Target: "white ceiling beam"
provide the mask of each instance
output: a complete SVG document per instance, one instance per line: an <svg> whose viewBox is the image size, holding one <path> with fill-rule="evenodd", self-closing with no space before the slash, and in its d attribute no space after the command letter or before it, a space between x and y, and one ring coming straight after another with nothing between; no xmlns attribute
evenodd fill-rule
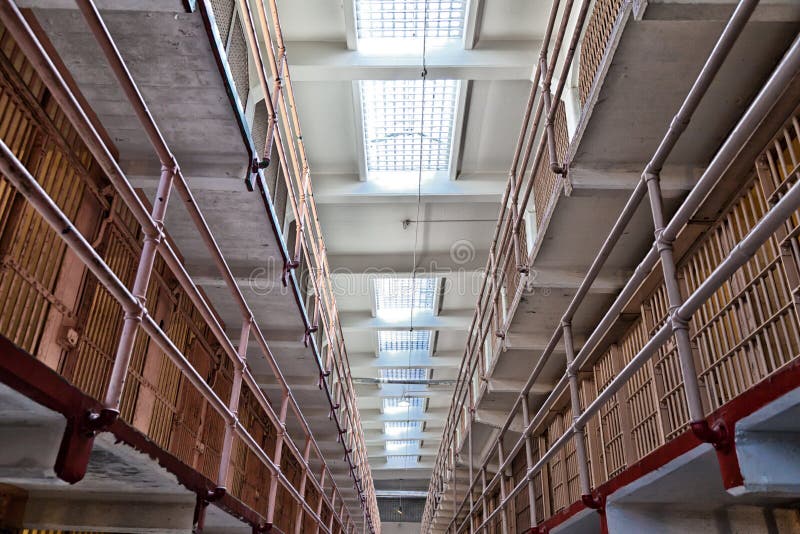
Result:
<svg viewBox="0 0 800 534"><path fill-rule="evenodd" d="M485 0L470 0L467 7L464 34L464 48L468 50L474 49L478 41L484 13L485 4Z"/></svg>
<svg viewBox="0 0 800 534"><path fill-rule="evenodd" d="M293 82L314 81L343 81L373 79L382 80L419 79L421 70L420 58L416 53L407 56L369 54L356 50L351 50L335 42L300 41L287 43L287 50L290 57L290 65ZM542 42L535 40L511 41L494 41L485 47L475 50L466 50L458 48L446 48L438 50L429 50L426 57L428 79L495 80L528 80Z"/></svg>
<svg viewBox="0 0 800 534"><path fill-rule="evenodd" d="M357 50L357 30L355 0L343 0L343 6L346 38L346 42L348 50Z"/></svg>
<svg viewBox="0 0 800 534"><path fill-rule="evenodd" d="M405 189L388 189L370 181L362 181L357 174L330 174L314 173L312 168L312 176L314 183L314 197L317 204L391 203L417 203L417 183ZM434 180L422 184L421 198L422 202L452 202L465 203L476 202L499 203L506 185L507 173L461 174L455 180Z"/></svg>
<svg viewBox="0 0 800 534"><path fill-rule="evenodd" d="M457 367L460 363L464 354L452 352L451 355L437 355L433 357L425 356L426 357L414 356L409 358L393 356L388 356L377 357L373 354L367 353L349 353L348 357L353 376L359 375L358 370L371 371L382 368L393 368L398 366L398 360L403 365L426 368L442 368Z"/></svg>
<svg viewBox="0 0 800 534"><path fill-rule="evenodd" d="M408 253L400 253L390 254L328 254L328 260L333 269L332 276L359 278L399 277L410 276L409 261ZM417 274L437 274L446 275L455 273L473 276L482 276L482 270L486 267L488 256L488 251L476 251L474 255L463 263L454 259L452 254L444 253L422 253L417 256L418 267Z"/></svg>
<svg viewBox="0 0 800 534"><path fill-rule="evenodd" d="M342 329L346 332L360 330L407 330L412 326L409 320L393 321L386 321L373 316L367 311L353 311L351 312L340 312L340 321ZM422 330L466 330L469 326L475 311L469 308L463 310L444 310L440 315L415 317L413 327Z"/></svg>

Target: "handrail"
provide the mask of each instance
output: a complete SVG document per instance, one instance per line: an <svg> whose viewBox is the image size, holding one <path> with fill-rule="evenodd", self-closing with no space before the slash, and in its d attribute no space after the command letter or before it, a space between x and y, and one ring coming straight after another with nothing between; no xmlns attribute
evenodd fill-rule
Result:
<svg viewBox="0 0 800 534"><path fill-rule="evenodd" d="M295 268L303 258L307 262L316 299L315 317L322 320L328 345L338 352L338 359L330 351L325 367L320 369L322 385L330 399L332 412L340 435L350 440L352 447L345 446L345 460L349 463L370 529L377 530L379 526L377 502L370 468L347 355L335 300L323 237L313 195L310 191L310 170L302 137L284 43L275 0L269 0L269 17L263 0L254 0L260 29L265 45L269 70L273 77L273 89L270 89L259 37L248 0L239 0L237 4L241 13L249 49L256 61L256 69L268 114L268 133L262 156L267 164L275 140L282 172L286 181L290 204L297 223L296 248L293 256L286 264ZM335 370L339 378L339 399L334 400L325 377ZM344 408L349 424L343 427L339 422L336 411ZM310 333L317 328L317 324L306 324ZM288 156L282 142L284 135L287 140ZM349 456L355 452L355 464ZM317 351L313 337L310 342ZM273 31L268 26L271 18Z"/></svg>
<svg viewBox="0 0 800 534"><path fill-rule="evenodd" d="M256 340L276 379L283 388L282 412L277 415L256 383L244 361L245 354L236 351L204 298L163 236L162 223L148 213L101 138L18 10L12 3L4 3L0 10L0 16L60 106L143 230L145 242L133 294L138 306L132 307L126 303L126 295L113 292L113 279L101 280L124 307L126 323L136 324L141 321L142 326L163 348L227 422L225 441L228 455L233 432L238 435L252 448L256 444L232 414L236 412L223 405L215 395L208 397L209 387L196 384L197 378L185 369L188 363L153 321L144 307L140 278L144 279L145 292L156 248L158 250L225 351L234 363L236 379L246 381L273 425L279 429L279 444L286 443L296 458L301 459L304 471L344 529L354 523L348 512L346 520L335 508L315 475L309 472L308 461L293 442L285 437L286 408L290 405L321 463L330 476L335 498L344 502L325 460L297 403L243 297L172 155L128 71L92 0L78 0L79 5L145 129L162 163L162 173L155 213L160 205L164 211L173 182L183 199L198 230L242 312L244 325L256 334ZM106 413L118 413L119 401L130 355L130 343L125 343L126 332L124 328L104 405ZM280 471L280 453L272 460L260 448L254 450L271 471L273 489L280 483L312 518L317 514ZM231 398L232 408L238 403L238 391ZM223 453L222 464L229 462ZM225 479L221 477L220 486L224 487ZM136 328L126 333L132 337ZM269 497L274 501L275 491Z"/></svg>
<svg viewBox="0 0 800 534"><path fill-rule="evenodd" d="M561 324L556 330L541 355L501 428L500 437L487 451L487 461L493 455L519 408L527 402L528 393L562 337L567 332L567 371L533 418L527 421L522 434L510 452L506 451L495 475L488 484L483 483L481 495L474 501L471 493L483 476L483 472L470 480L465 496L456 506L448 528L453 528L459 513L468 505L471 509L485 498L486 492L496 486L503 472L530 437L531 432L542 422L549 408L570 386L575 424L551 449L556 450L574 433L580 463L583 427L590 416L588 407L582 414L575 402L577 382L574 374L586 361L607 329L661 256L667 279L670 275L671 243L735 156L753 128L779 94L788 76L792 75L791 62L797 47L795 43L784 61L748 110L681 207L665 228L663 222L658 174L731 48L757 4L758 0L741 0L693 86L616 222L602 246L565 312ZM649 188L657 240L574 359L570 358L572 341L570 326L571 320ZM443 473L448 472L446 448L453 446L455 420L461 412L466 395L461 393L474 375L477 362L471 361L475 347L479 347L487 334L484 330L473 345L469 343L459 374L460 388L456 389L432 479L423 522L423 531L430 528L438 505L437 493L443 486ZM720 439L707 425L702 412L697 410L697 401L689 398L693 430L706 441ZM505 238L498 249L497 236L505 222L518 225L520 220L513 221L503 209L492 246L487 279L496 277L496 270L491 269L493 260L507 243ZM685 316L675 319L675 314L685 309L679 301L674 306L665 339L671 334L673 325L678 336ZM533 475L532 467L544 465L543 459L533 466L528 458L528 475L503 502L517 494ZM585 461L580 468L582 493L589 494ZM684 377L690 369L686 352L679 349ZM473 324L483 322L479 315L486 312L480 299ZM518 160L516 153L507 191L512 185ZM529 114L526 110L520 141L525 136ZM689 380L686 385L687 395L692 395L693 384ZM529 109L535 97L536 88L534 84L529 101ZM501 270L499 282L492 280L495 285L501 285L506 267ZM548 132L541 133L540 152ZM503 508L501 504L489 517L493 517ZM526 196L519 211L524 211L527 200ZM602 404L595 402L590 409L595 410ZM581 31L579 21L573 37ZM556 2L550 16L559 8ZM531 130L537 132L538 121ZM455 531L464 527L464 521ZM565 62L562 71L569 67ZM506 254L506 264L511 254Z"/></svg>

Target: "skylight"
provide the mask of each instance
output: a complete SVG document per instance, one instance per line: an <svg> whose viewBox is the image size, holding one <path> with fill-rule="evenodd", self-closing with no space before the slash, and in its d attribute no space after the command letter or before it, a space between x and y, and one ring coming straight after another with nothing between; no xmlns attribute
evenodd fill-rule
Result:
<svg viewBox="0 0 800 534"><path fill-rule="evenodd" d="M410 416L418 416L423 413L425 405L425 399L421 397L387 397L382 400L383 413L392 415L403 414Z"/></svg>
<svg viewBox="0 0 800 534"><path fill-rule="evenodd" d="M462 37L464 28L466 0L447 1L435 0L356 0L357 33L359 40L368 39L421 39L424 33L430 39L456 40Z"/></svg>
<svg viewBox="0 0 800 534"><path fill-rule="evenodd" d="M399 437L408 436L406 435L423 432L423 423L420 421L388 421L384 423L384 433L390 436Z"/></svg>
<svg viewBox="0 0 800 534"><path fill-rule="evenodd" d="M417 455L386 455L386 463L391 466L398 467L407 467L415 465L419 463L420 457Z"/></svg>
<svg viewBox="0 0 800 534"><path fill-rule="evenodd" d="M399 381L424 380L428 378L428 369L422 368L405 368L384 368L380 369L380 378L389 381Z"/></svg>
<svg viewBox="0 0 800 534"><path fill-rule="evenodd" d="M382 354L388 353L401 352L406 353L412 351L429 352L432 333L430 330L416 330L412 331L404 330L382 330L378 332L378 352Z"/></svg>
<svg viewBox="0 0 800 534"><path fill-rule="evenodd" d="M376 314L379 318L391 321L408 320L413 306L414 314L425 313L433 314L436 297L437 279L433 277L401 278L387 278L374 278ZM396 350L410 350L408 349L392 349Z"/></svg>
<svg viewBox="0 0 800 534"><path fill-rule="evenodd" d="M360 84L367 178L390 187L405 188L416 186L421 168L424 179L449 174L454 127L460 82L456 80L426 80L423 88L423 80L362 80Z"/></svg>
<svg viewBox="0 0 800 534"><path fill-rule="evenodd" d="M387 440L385 443L385 447L387 451L397 453L404 453L406 454L418 452L421 446L421 440Z"/></svg>

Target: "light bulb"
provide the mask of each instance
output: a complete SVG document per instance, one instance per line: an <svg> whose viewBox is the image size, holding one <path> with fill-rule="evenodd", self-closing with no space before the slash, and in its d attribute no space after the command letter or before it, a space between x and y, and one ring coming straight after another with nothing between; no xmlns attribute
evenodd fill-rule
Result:
<svg viewBox="0 0 800 534"><path fill-rule="evenodd" d="M408 407L410 406L410 402L407 399L403 398L398 402L398 406L403 407Z"/></svg>

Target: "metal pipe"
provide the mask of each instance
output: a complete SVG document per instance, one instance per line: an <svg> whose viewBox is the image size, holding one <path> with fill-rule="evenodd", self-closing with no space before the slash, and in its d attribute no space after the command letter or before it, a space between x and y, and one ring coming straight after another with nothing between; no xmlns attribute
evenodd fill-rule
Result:
<svg viewBox="0 0 800 534"><path fill-rule="evenodd" d="M243 369L246 364L248 346L251 321L245 321L242 325L238 350L239 362L235 362L233 379L229 404L229 409L238 420L239 403L243 378ZM225 432L221 455L218 482L218 487L227 487L227 481L230 465L230 458L235 430L234 425L226 425Z"/></svg>
<svg viewBox="0 0 800 534"><path fill-rule="evenodd" d="M153 234L157 227L145 210L139 198L133 191L121 170L57 70L54 66L20 13L12 3L0 5L0 17L32 64L70 121L124 201L145 233ZM217 336L226 339L222 343L225 348L232 346L224 335L220 336L221 328L212 313L208 318L208 305L202 297L198 297L197 291L166 241L161 241L158 247L168 265L175 273L181 283Z"/></svg>
<svg viewBox="0 0 800 534"><path fill-rule="evenodd" d="M581 414L580 392L577 374L571 367L575 354L572 330L570 322L564 322L563 325L567 372L570 394L570 401L573 417L573 422L577 421ZM591 491L584 430L584 426L575 426L574 438L575 442L576 459L579 476L580 487L582 495L588 495Z"/></svg>
<svg viewBox="0 0 800 534"><path fill-rule="evenodd" d="M534 482L532 478L528 478L528 496L530 516L530 526L534 528L537 524L536 515L536 502ZM526 466L527 470L531 469L533 462L533 455L531 439L530 435L526 433L525 438ZM522 403L523 419L523 424L526 428L530 424L530 420L527 393Z"/></svg>
<svg viewBox="0 0 800 534"><path fill-rule="evenodd" d="M257 456L263 457L264 453L260 447L238 422L233 414L210 386L174 344L167 335L114 273L44 190L11 151L4 142L0 139L0 171L17 190L54 230L90 271L124 309L129 310L142 309L142 329L157 344L210 405L223 419L228 424L235 425L237 432ZM296 498L298 492L283 475L280 479L280 484ZM266 466L275 473L275 465L267 458ZM308 507L304 500L299 499L304 507Z"/></svg>
<svg viewBox="0 0 800 534"><path fill-rule="evenodd" d="M681 135L677 129L682 122L686 123L713 79L721 64L757 3L755 0L743 0L734 13L731 20L725 29L679 113L680 118L676 118L653 159L656 163L664 161ZM645 181L641 180L637 185L632 195L604 244L564 315L565 319L570 320L585 296L614 246L638 207L646 191ZM666 239L674 237L714 183L706 181L708 185L703 188L696 187L662 236ZM605 330L598 327L575 359L573 366L580 366ZM635 277L642 280L651 269L658 257L655 250L651 250L637 269ZM609 323L614 321L618 312L605 314L602 322ZM637 286L630 282L622 292L626 294L632 293ZM627 301L617 298L614 307L620 309ZM549 352L538 361L542 364L549 356ZM557 93L563 88L563 75ZM512 414L519 403L519 398L513 407ZM733 140L734 134L729 140Z"/></svg>
<svg viewBox="0 0 800 534"><path fill-rule="evenodd" d="M133 295L141 304L141 308L145 309L147 292L154 264L158 244L163 238L163 229L165 216L172 184L174 170L166 166L162 166L160 178L152 210L152 218L155 224L156 232L144 234L143 245L136 271L133 288ZM137 330L142 318L140 310L134 313L125 312L119 341L114 359L106 393L103 410L112 412L116 417L119 413L119 409L130 362L132 355Z"/></svg>
<svg viewBox="0 0 800 534"><path fill-rule="evenodd" d="M91 29L102 48L114 72L136 112L137 116L145 129L162 162L167 159L174 164L174 160L156 124L123 61L99 13L91 0L78 0L79 5ZM252 315L237 285L205 220L185 180L176 165L176 186L187 207L189 213L200 233L229 289L235 298L245 319L249 319ZM278 368L270 353L269 361L274 370ZM310 429L306 426L305 430L309 435Z"/></svg>

